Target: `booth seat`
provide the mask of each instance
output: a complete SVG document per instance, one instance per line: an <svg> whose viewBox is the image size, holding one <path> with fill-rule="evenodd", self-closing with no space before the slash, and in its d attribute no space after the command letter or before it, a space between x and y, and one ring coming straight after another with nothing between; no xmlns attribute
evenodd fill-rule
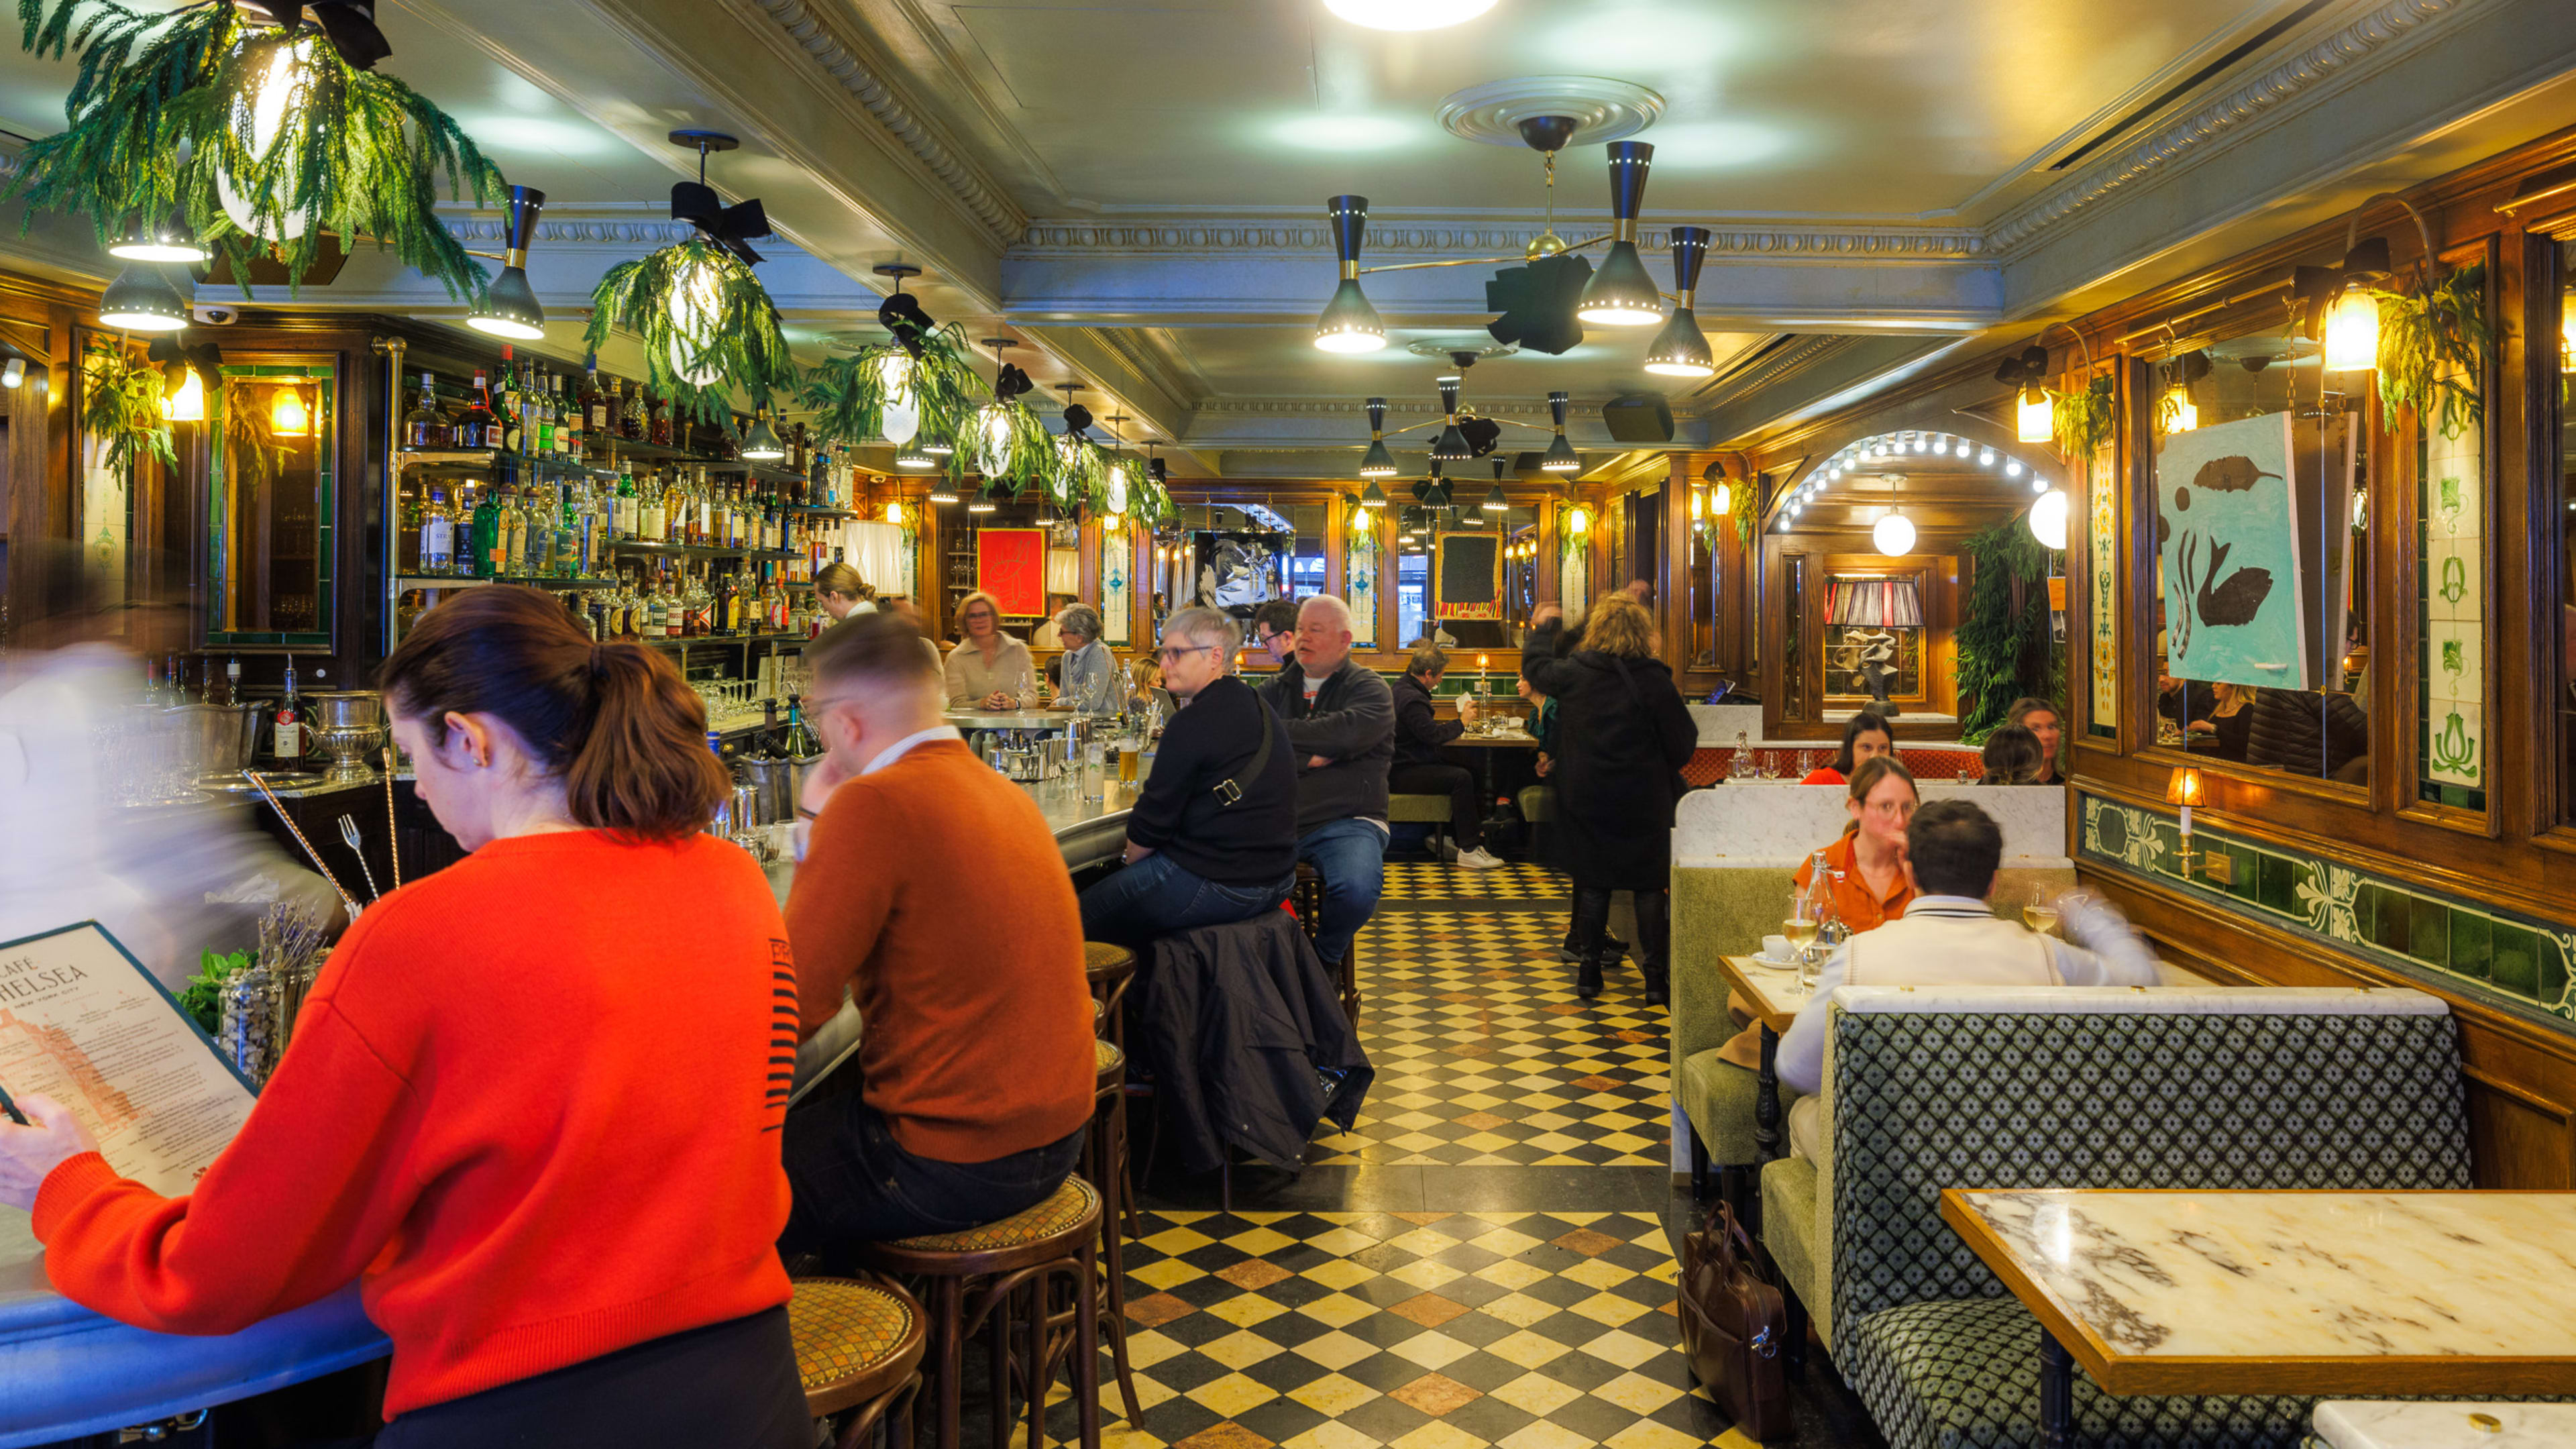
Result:
<svg viewBox="0 0 2576 1449"><path fill-rule="evenodd" d="M2022 988L1846 987L1836 992L1825 1067L1823 1161L1783 1158L1762 1170L1765 1245L1892 1449L1989 1449L2038 1444L2039 1324L1938 1215L1943 1188L2248 1189L2457 1189L2471 1186L2471 1158L2455 1026L2439 998L2413 990L2270 988ZM2109 1396L2078 1374L2074 1396L2081 1443L2298 1446L2314 1399L2271 1396Z"/></svg>

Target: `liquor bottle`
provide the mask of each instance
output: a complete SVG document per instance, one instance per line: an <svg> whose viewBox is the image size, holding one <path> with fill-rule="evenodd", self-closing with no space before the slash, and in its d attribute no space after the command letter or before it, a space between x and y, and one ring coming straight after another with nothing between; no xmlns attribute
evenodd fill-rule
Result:
<svg viewBox="0 0 2576 1449"><path fill-rule="evenodd" d="M603 389L598 373L596 356L594 352L588 355L584 397L585 418L584 432L586 439L603 440L610 435L611 391Z"/></svg>
<svg viewBox="0 0 2576 1449"><path fill-rule="evenodd" d="M565 425L561 439L563 455L566 459L578 462L583 456L586 448L587 422L586 408L579 394L579 382L567 376L563 381L563 409Z"/></svg>
<svg viewBox="0 0 2576 1449"><path fill-rule="evenodd" d="M499 419L500 435L497 446L507 453L523 452L519 384L513 348L505 342L496 398L494 405Z"/></svg>
<svg viewBox="0 0 2576 1449"><path fill-rule="evenodd" d="M305 755L306 740L301 718L302 703L298 690L298 679L292 656L288 654L285 660L281 700L272 717L271 759L279 768L291 770L299 766Z"/></svg>
<svg viewBox="0 0 2576 1449"><path fill-rule="evenodd" d="M738 633L741 608L739 593L733 573L726 573L718 578L712 591L713 607L710 633L717 637L732 637Z"/></svg>
<svg viewBox="0 0 2576 1449"><path fill-rule="evenodd" d="M640 391L629 393L624 382L616 383L612 406L612 424L617 437L627 441L640 441L642 432L641 423Z"/></svg>
<svg viewBox="0 0 2576 1449"><path fill-rule="evenodd" d="M231 656L227 658L224 674L225 678L222 696L217 702L227 707L236 706L241 702L239 690L241 671L238 656Z"/></svg>
<svg viewBox="0 0 2576 1449"><path fill-rule="evenodd" d="M648 403L648 441L657 446L667 447L672 445L672 430L669 399L665 397L651 398Z"/></svg>
<svg viewBox="0 0 2576 1449"><path fill-rule="evenodd" d="M436 399L433 374L425 370L421 375L420 391L414 406L404 419L403 448L410 451L438 451L449 446L450 432L445 415Z"/></svg>
<svg viewBox="0 0 2576 1449"><path fill-rule="evenodd" d="M422 574L420 536L427 503L424 486L416 481L402 487L397 522L396 569L399 574L414 575Z"/></svg>
<svg viewBox="0 0 2576 1449"><path fill-rule="evenodd" d="M664 490L659 474L647 476L639 492L637 535L641 541L655 543L664 542L667 515Z"/></svg>
<svg viewBox="0 0 2576 1449"><path fill-rule="evenodd" d="M562 374L553 374L549 376L548 414L552 421L550 456L559 459L569 454L573 434L578 424L578 409L567 394Z"/></svg>
<svg viewBox="0 0 2576 1449"><path fill-rule="evenodd" d="M631 463L620 471L616 488L611 533L617 541L631 540L636 536L637 522L637 500L635 483Z"/></svg>
<svg viewBox="0 0 2576 1449"><path fill-rule="evenodd" d="M643 604L639 612L638 634L640 638L657 639L666 637L668 632L668 601L657 579L646 583Z"/></svg>
<svg viewBox="0 0 2576 1449"><path fill-rule="evenodd" d="M492 407L485 373L478 367L465 409L457 420L455 428L455 446L462 449L485 449L501 447L501 427Z"/></svg>
<svg viewBox="0 0 2576 1449"><path fill-rule="evenodd" d="M429 576L451 575L456 571L454 520L443 487L433 484L420 528L420 573Z"/></svg>
<svg viewBox="0 0 2576 1449"><path fill-rule="evenodd" d="M498 486L483 488L471 514L467 566L462 572L489 579L497 570L498 566L494 556L498 547L501 511Z"/></svg>
<svg viewBox="0 0 2576 1449"><path fill-rule="evenodd" d="M534 368L529 393L529 431L531 435L530 450L532 455L542 458L551 457L555 451L553 414L547 386L548 376L546 369L540 364Z"/></svg>
<svg viewBox="0 0 2576 1449"><path fill-rule="evenodd" d="M558 578L577 577L579 568L580 548L575 503L570 491L560 484L556 484L550 504L554 537L551 573Z"/></svg>

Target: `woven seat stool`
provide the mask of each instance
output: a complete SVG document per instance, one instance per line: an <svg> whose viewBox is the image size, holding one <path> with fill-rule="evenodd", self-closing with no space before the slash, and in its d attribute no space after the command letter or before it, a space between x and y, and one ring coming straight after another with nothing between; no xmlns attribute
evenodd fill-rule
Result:
<svg viewBox="0 0 2576 1449"><path fill-rule="evenodd" d="M1134 952L1126 947L1104 942L1084 942L1086 978L1095 1000L1095 1035L1113 1044L1124 1058L1125 1049L1123 999L1135 976L1138 963ZM1142 1221L1135 1204L1123 1109L1119 1118L1120 1133L1113 1165L1118 1177L1117 1190L1107 1212L1113 1222L1123 1217L1128 1237L1142 1237ZM1096 1115L1093 1134L1095 1141L1101 1136L1101 1125ZM1120 1092L1127 1091L1122 1070ZM1095 1185L1109 1190L1094 1177Z"/></svg>
<svg viewBox="0 0 2576 1449"><path fill-rule="evenodd" d="M936 1381L934 1449L957 1449L961 1442L963 1344L980 1328L986 1333L991 1372L990 1443L996 1449L1008 1442L1010 1392L1015 1379L1024 1391L1029 1449L1043 1449L1045 1396L1059 1362L1070 1355L1082 1449L1100 1449L1097 1252L1102 1203L1099 1192L1079 1176L1069 1176L1044 1202L1010 1218L964 1230L868 1244L859 1253L868 1266L909 1279L928 1312L927 1371Z"/></svg>
<svg viewBox="0 0 2576 1449"><path fill-rule="evenodd" d="M1295 869L1295 878L1290 899L1293 909L1310 941L1319 939L1325 899L1325 885L1322 875L1310 864L1300 860ZM1359 1022L1362 997L1356 982L1357 945L1355 940L1335 970L1338 995L1347 1020L1355 1029Z"/></svg>
<svg viewBox="0 0 2576 1449"><path fill-rule="evenodd" d="M910 1449L913 1435L912 1406L919 1388L927 1338L925 1317L917 1301L894 1285L873 1279L803 1278L795 1280L788 1312L795 1357L809 1415L830 1427L834 1449L854 1449L882 1424L887 1430L889 1449Z"/></svg>
<svg viewBox="0 0 2576 1449"><path fill-rule="evenodd" d="M1102 1327L1108 1337L1129 1428L1142 1429L1141 1409L1129 1360L1120 1211L1134 1212L1127 1176L1126 1058L1112 1041L1095 1041L1096 1080L1095 1110L1078 1172L1100 1192L1103 1200L1100 1239L1104 1286Z"/></svg>

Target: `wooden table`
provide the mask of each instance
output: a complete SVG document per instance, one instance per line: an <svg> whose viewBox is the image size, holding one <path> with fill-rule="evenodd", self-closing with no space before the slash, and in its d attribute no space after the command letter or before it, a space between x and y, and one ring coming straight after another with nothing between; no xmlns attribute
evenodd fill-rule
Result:
<svg viewBox="0 0 2576 1449"><path fill-rule="evenodd" d="M2576 1192L2138 1191L1944 1189L1941 1215L2041 1322L2041 1444L2050 1449L2074 1446L2073 1367L2077 1363L2110 1394L2455 1395L2567 1395L2576 1388Z"/></svg>
<svg viewBox="0 0 2576 1449"><path fill-rule="evenodd" d="M1757 967L1750 956L1719 956L1720 971L1738 1004L1751 1012L1760 1030L1760 1057L1756 1075L1755 1134L1758 1167L1782 1156L1782 1112L1779 1100L1776 1055L1780 1036L1785 1033L1812 993L1800 983L1798 970Z"/></svg>

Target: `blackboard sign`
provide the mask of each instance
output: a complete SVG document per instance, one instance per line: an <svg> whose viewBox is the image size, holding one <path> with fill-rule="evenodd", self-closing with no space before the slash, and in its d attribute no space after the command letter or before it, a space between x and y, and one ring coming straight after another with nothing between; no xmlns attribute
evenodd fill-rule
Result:
<svg viewBox="0 0 2576 1449"><path fill-rule="evenodd" d="M1438 534L1435 541L1436 557L1434 616L1439 619L1490 620L1502 618L1500 576L1502 540L1498 532L1458 532Z"/></svg>

